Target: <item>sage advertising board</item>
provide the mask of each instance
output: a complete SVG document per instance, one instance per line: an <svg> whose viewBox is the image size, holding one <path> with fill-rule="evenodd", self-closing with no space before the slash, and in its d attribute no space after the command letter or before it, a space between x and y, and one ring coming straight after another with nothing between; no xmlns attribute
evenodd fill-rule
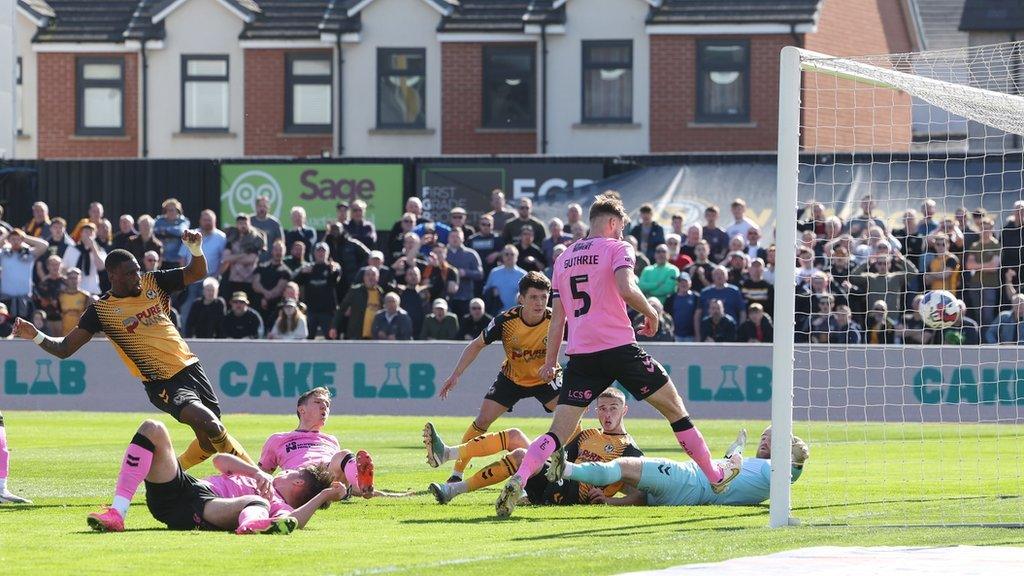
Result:
<svg viewBox="0 0 1024 576"><path fill-rule="evenodd" d="M290 227L290 211L293 206L305 207L310 225L320 231L336 218L336 205L340 200L349 203L360 198L368 204L366 218L385 228L400 218L403 207L403 166L399 164L223 164L221 168L221 219L225 226L232 226L238 213L254 213L256 197L267 196L270 200L270 213L280 219L285 228Z"/></svg>
<svg viewBox="0 0 1024 576"><path fill-rule="evenodd" d="M384 342L286 342L193 340L189 343L201 360L226 413L293 413L296 396L315 386L327 386L336 397L332 411L341 414L446 415L475 416L504 355L500 346L489 346L463 376L459 385L444 402L436 396L464 347L464 342L410 343ZM1016 347L831 347L808 350L806 346L797 348L794 390L794 417L798 420L1024 423L1024 350ZM58 361L28 341L8 341L0 344L2 368L0 405L3 409L129 411L153 411L141 384L131 377L109 343L99 340L88 343L72 358ZM770 420L772 390L771 345L649 344L645 348L669 370L690 411L701 418ZM539 403L527 399L514 408L517 415L544 416ZM659 417L649 405L631 400L633 417Z"/></svg>
<svg viewBox="0 0 1024 576"><path fill-rule="evenodd" d="M480 215L491 211L490 200L492 190L499 188L505 192L507 202L514 206L514 202L523 197L536 200L569 194L602 179L605 173L602 162L558 163L507 163L466 163L462 164L424 163L418 166L416 177L417 194L424 201L424 210L428 218L447 222L449 210L457 206L464 208L468 214L468 222L475 224Z"/></svg>

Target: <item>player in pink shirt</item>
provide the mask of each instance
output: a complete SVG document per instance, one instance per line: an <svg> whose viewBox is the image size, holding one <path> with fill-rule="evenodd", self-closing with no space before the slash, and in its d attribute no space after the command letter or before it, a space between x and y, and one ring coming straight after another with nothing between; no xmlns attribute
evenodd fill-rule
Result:
<svg viewBox="0 0 1024 576"><path fill-rule="evenodd" d="M116 485L113 504L101 512L90 514L87 519L91 529L103 532L122 532L130 503L141 483L145 481L147 505L153 517L171 529L187 530L192 529L233 530L239 534L262 533L288 533L304 526L316 511L327 502L341 500L348 492L341 482L333 482L326 465L309 466L272 476L233 455L221 453L213 457L213 464L222 474L200 480L184 472L179 464L166 427L158 421L147 420L142 423L126 451Z"/></svg>
<svg viewBox="0 0 1024 576"><path fill-rule="evenodd" d="M553 378L565 326L568 321L568 363L563 373L563 383L551 428L531 444L517 472L508 480L495 505L499 518L511 515L529 478L551 457L548 478L553 482L560 479L565 460L563 444L572 434L589 404L616 380L637 399L649 401L669 421L681 447L698 464L716 492L720 492L739 473L742 457L737 454L722 463L714 463L703 437L694 426L672 381L662 366L637 345L634 330L627 313L627 304L645 317L639 333L652 337L657 331L660 318L638 287L634 273L635 254L631 245L621 239L628 216L617 193L609 192L597 197L590 210L590 236L576 241L557 258L552 268L553 310L548 336L545 363L540 372L541 379Z"/></svg>
<svg viewBox="0 0 1024 576"><path fill-rule="evenodd" d="M354 457L351 451L342 449L337 438L322 431L330 414L331 402L329 389L318 387L304 393L298 398L296 412L300 422L296 430L271 435L266 442L259 460L259 468L266 473L273 473L276 469L293 470L312 465L326 464L333 477L346 484L352 493L368 497L385 494L374 492L373 477L374 468L371 456L361 449Z"/></svg>

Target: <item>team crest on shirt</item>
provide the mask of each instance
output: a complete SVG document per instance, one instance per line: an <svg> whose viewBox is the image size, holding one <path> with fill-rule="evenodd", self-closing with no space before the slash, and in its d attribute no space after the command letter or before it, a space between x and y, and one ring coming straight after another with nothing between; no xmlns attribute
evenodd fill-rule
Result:
<svg viewBox="0 0 1024 576"><path fill-rule="evenodd" d="M610 443L606 443L604 447L604 451L609 454L610 454L614 453L615 449L615 447Z"/></svg>
<svg viewBox="0 0 1024 576"><path fill-rule="evenodd" d="M158 296L157 295L156 291L151 289L146 292L146 295L148 299L154 299Z"/></svg>

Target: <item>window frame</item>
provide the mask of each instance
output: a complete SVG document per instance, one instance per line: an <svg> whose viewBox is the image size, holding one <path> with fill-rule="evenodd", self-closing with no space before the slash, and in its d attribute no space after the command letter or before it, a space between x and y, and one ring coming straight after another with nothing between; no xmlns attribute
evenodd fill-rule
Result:
<svg viewBox="0 0 1024 576"><path fill-rule="evenodd" d="M285 125L283 130L287 133L332 134L335 121L334 59L332 54L316 53L287 53L285 59ZM294 122L294 109L293 104L295 86L300 84L317 85L327 85L330 90L330 100L329 104L330 120L327 124L298 124ZM293 75L293 64L297 61L313 61L327 61L330 72L326 76L320 75Z"/></svg>
<svg viewBox="0 0 1024 576"><path fill-rule="evenodd" d="M536 130L538 117L537 110L537 48L535 44L525 45L518 44L514 45L484 45L482 52L482 75L481 94L483 102L481 107L482 111L481 127L485 129ZM490 105L490 100L487 96L486 90L494 76L493 68L488 66L489 55L503 51L528 53L530 57L530 72L527 76L531 86L529 107L530 117L529 121L517 124L507 125L494 125L488 122L491 114Z"/></svg>
<svg viewBox="0 0 1024 576"><path fill-rule="evenodd" d="M16 56L15 67L15 71L16 77L14 99L15 97L15 108L16 118L15 123L17 136L24 135L23 125L24 119L24 105L23 101L24 97L23 77L24 73L23 60L23 56Z"/></svg>
<svg viewBox="0 0 1024 576"><path fill-rule="evenodd" d="M226 54L207 55L181 54L180 85L181 100L180 107L180 132L185 133L227 133L230 128L230 116L231 112L230 99L231 86L230 81L230 57ZM224 127L190 127L186 125L187 112L186 107L186 87L189 82L225 83L228 88L227 96L228 100L228 116ZM222 77L212 76L188 76L188 65L189 61L223 61L225 65L225 72Z"/></svg>
<svg viewBox="0 0 1024 576"><path fill-rule="evenodd" d="M426 129L426 118L428 91L426 86L427 78L426 48L388 48L378 47L377 52L376 81L376 128L384 130L407 129ZM381 79L386 76L422 76L424 85L422 105L423 109L422 121L410 123L387 123L382 121L381 92ZM388 66L386 72L384 67L392 55L405 54L420 56L423 66L419 73L410 73L403 71L394 71Z"/></svg>
<svg viewBox="0 0 1024 576"><path fill-rule="evenodd" d="M125 74L126 69L124 57L76 57L76 99L75 103L76 119L76 135L85 136L124 136L126 132L126 97ZM121 94L121 107L120 126L115 128L92 128L84 126L85 103L84 99L86 88L110 88L118 88ZM120 78L116 80L87 80L84 76L85 66L92 64L107 65L117 65L120 71Z"/></svg>
<svg viewBox="0 0 1024 576"><path fill-rule="evenodd" d="M633 120L633 99L630 100L629 116L616 118L612 117L588 117L586 112L587 92L586 72L590 70L599 70L605 67L594 63L588 59L588 48L614 47L615 48L628 47L628 69L630 73L630 88L631 96L634 89L634 55L632 38L624 40L582 40L581 45L581 70L580 81L581 85L580 98L580 116L582 124L631 124Z"/></svg>
<svg viewBox="0 0 1024 576"><path fill-rule="evenodd" d="M696 55L696 108L694 117L697 123L743 124L749 123L751 115L751 90L750 81L751 59L751 44L749 39L739 39L735 40L698 40ZM739 72L744 80L743 113L739 115L707 114L703 112L706 103L704 95L705 73L719 71ZM714 46L740 46L745 52L745 61L741 67L706 67L703 61L704 48Z"/></svg>

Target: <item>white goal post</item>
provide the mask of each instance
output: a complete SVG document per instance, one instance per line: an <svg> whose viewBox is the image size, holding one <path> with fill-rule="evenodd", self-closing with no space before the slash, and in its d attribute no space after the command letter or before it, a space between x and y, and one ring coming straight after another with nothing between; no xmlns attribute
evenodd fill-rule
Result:
<svg viewBox="0 0 1024 576"><path fill-rule="evenodd" d="M805 521L803 507L814 523L885 525L1024 524L1022 457L1024 412L1024 346L986 346L986 337L1000 338L1000 312L1013 311L1016 293L997 260L998 288L992 286L967 242L986 242L982 227L1012 222L1024 185L1024 80L1024 42L940 51L856 57L835 57L790 46L781 51L779 84L772 420L770 527L783 527ZM815 308L806 316L808 330L798 327L800 284L814 275L797 257L810 253L827 270L834 253L864 259L845 285L867 304L846 306L846 316L879 323L870 341L866 327L858 338L833 339L829 319L823 336L813 332ZM914 315L913 298L937 282L917 265L941 257L927 254L942 236L950 243L959 232L955 272L957 295L977 317L980 346L966 346L963 338L947 340L945 333L918 328L919 336L906 336ZM791 486L792 455L788 437L813 434L807 478L826 470L828 486L815 485L815 506L794 506L793 493L801 494L801 483ZM910 461L891 493L859 487L880 468L899 467L907 457ZM879 291L870 284L891 267L903 269L901 292ZM920 208L922 233L909 240L893 231ZM823 224L800 216L820 209L828 241L807 237L807 228ZM975 224L948 223L966 209ZM943 461L914 469L914 463L938 454ZM910 242L922 243L924 253L914 253ZM848 460L842 463L821 461L837 455ZM868 236L873 229L883 238L876 244ZM884 335L891 320L895 337ZM884 300L888 307L871 307Z"/></svg>

